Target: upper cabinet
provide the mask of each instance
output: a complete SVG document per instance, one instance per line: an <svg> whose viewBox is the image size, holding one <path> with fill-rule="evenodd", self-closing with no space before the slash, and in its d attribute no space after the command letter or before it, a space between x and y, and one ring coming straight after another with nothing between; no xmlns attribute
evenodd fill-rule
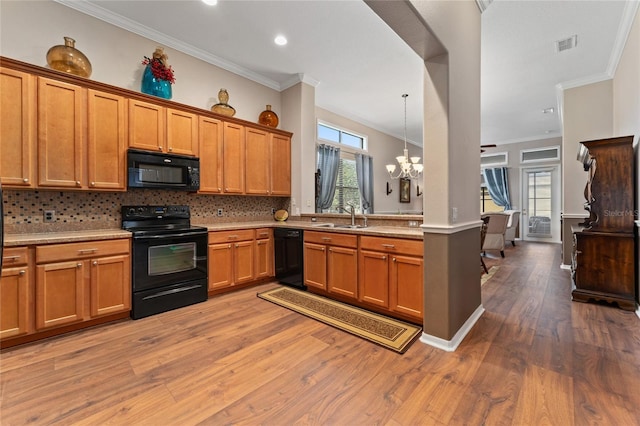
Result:
<svg viewBox="0 0 640 426"><path fill-rule="evenodd" d="M1 184L29 188L35 185L35 175L34 166L36 127L35 112L36 98L35 77L27 73L0 67L0 123L0 168Z"/></svg>
<svg viewBox="0 0 640 426"><path fill-rule="evenodd" d="M290 133L184 105L52 70L0 57L0 120L0 178L3 186L14 188L29 188L120 191L126 191L126 154L128 148L200 157L201 186L198 193L276 196L290 196L291 170Z"/></svg>
<svg viewBox="0 0 640 426"><path fill-rule="evenodd" d="M192 113L165 107L155 104L133 99L129 99L129 147L138 149L168 153L194 156L198 156L198 116Z"/></svg>

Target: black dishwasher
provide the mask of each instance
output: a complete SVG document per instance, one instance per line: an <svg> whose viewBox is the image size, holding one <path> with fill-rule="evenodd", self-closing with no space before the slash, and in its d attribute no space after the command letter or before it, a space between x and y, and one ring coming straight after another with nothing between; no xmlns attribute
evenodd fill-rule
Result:
<svg viewBox="0 0 640 426"><path fill-rule="evenodd" d="M275 267L275 277L281 283L302 289L306 289L303 278L303 230L299 229L283 228L274 228L274 235Z"/></svg>

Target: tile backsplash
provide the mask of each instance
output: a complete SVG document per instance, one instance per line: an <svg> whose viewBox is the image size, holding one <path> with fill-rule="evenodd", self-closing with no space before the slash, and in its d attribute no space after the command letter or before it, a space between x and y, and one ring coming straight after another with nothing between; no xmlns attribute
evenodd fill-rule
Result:
<svg viewBox="0 0 640 426"><path fill-rule="evenodd" d="M264 197L199 195L174 191L150 190L141 189L124 193L102 192L80 192L3 190L4 224L6 233L16 234L64 231L121 228L121 205L190 205L192 224L205 224L242 221L272 220L272 209L288 208L290 199L283 197ZM55 210L55 220L51 223L44 223L44 210ZM223 210L223 217L217 217L218 208Z"/></svg>

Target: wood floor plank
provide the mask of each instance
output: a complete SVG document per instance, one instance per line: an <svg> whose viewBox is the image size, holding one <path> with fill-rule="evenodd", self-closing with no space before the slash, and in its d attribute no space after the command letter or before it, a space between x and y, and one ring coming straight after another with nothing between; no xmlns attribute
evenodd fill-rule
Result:
<svg viewBox="0 0 640 426"><path fill-rule="evenodd" d="M0 351L0 424L4 425L197 425L372 425L510 425L549 424L576 425L591 424L640 425L640 320L635 314L604 305L572 302L569 272L560 268L560 245L521 242L505 249L505 258L486 257L487 266L500 266L494 276L481 287L484 313L453 354L416 342L401 355L256 297L256 293L277 286L270 283L214 297L205 302L139 320L125 320Z"/></svg>

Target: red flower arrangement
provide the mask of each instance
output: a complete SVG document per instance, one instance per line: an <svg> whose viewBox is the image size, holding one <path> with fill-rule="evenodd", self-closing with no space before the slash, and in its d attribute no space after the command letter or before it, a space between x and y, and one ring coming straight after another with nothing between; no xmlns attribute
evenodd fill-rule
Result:
<svg viewBox="0 0 640 426"><path fill-rule="evenodd" d="M156 79L165 80L174 85L175 81L174 72L171 66L167 66L166 63L167 55L163 53L161 48L158 48L154 53L152 58L144 56L144 60L142 62L143 65L150 65L151 71L153 75Z"/></svg>

